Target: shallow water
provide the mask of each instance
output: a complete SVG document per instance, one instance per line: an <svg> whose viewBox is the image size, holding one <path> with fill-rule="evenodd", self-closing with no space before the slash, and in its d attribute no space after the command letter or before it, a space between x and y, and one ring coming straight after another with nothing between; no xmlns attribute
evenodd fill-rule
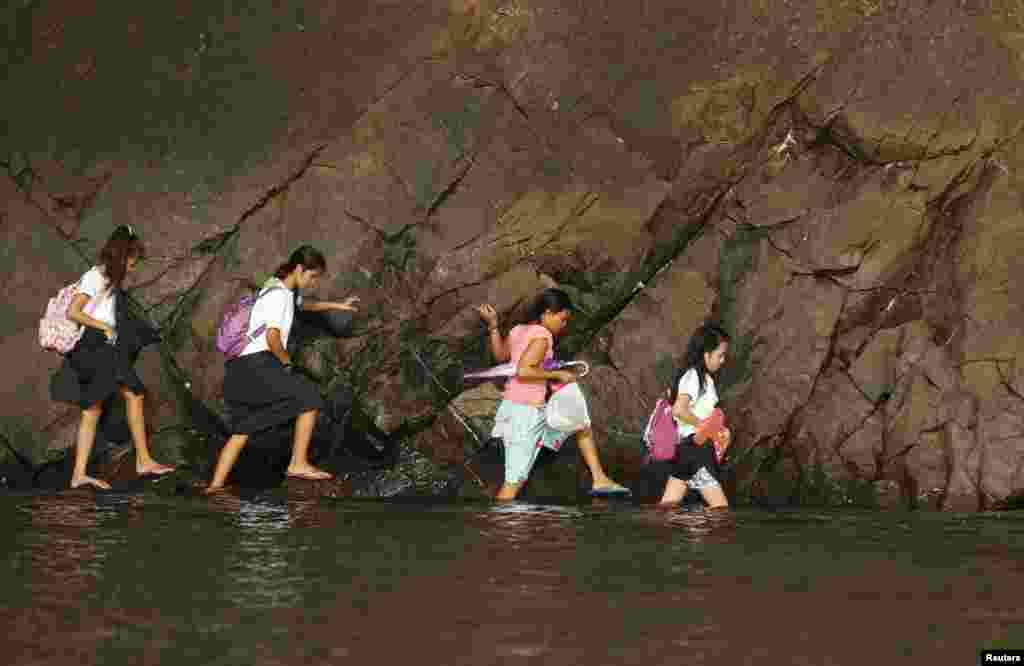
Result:
<svg viewBox="0 0 1024 666"><path fill-rule="evenodd" d="M546 664L765 663L814 664L919 663L973 664L982 647L1024 647L1024 516L1010 513L982 515L742 510L726 516L664 512L609 502L583 506L432 504L339 501L287 502L275 497L170 499L149 495L60 495L0 496L0 530L5 534L0 584L0 632L7 637L6 664L320 664L404 659L426 664L542 663Z"/></svg>

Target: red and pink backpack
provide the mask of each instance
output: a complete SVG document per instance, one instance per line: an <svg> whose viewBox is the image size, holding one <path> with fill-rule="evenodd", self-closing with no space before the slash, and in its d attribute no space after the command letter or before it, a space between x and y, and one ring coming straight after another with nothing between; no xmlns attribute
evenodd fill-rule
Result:
<svg viewBox="0 0 1024 666"><path fill-rule="evenodd" d="M69 319L67 315L71 303L80 290L81 279L61 289L55 297L49 299L45 313L39 324L39 343L43 349L57 352L61 354L67 354L73 349L83 335L84 327L78 323ZM86 314L90 314L89 310L94 309L97 299L93 298L87 305L85 310Z"/></svg>
<svg viewBox="0 0 1024 666"><path fill-rule="evenodd" d="M656 461L667 461L674 458L679 441L677 425L672 415L672 405L666 399L659 399L650 417L643 437L646 447L645 462ZM725 450L722 446L719 435L725 428L725 414L717 407L710 417L702 423L694 437L695 444L702 447L709 439L713 443L716 460L720 465L725 455Z"/></svg>
<svg viewBox="0 0 1024 666"><path fill-rule="evenodd" d="M648 461L666 461L674 458L679 440L677 426L672 413L672 405L664 398L658 400L646 426L643 437L646 447L646 457Z"/></svg>

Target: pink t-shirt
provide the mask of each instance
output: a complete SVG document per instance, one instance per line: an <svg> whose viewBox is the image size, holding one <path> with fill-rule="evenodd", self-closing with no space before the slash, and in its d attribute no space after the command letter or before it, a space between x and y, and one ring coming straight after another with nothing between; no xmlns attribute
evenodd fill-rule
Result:
<svg viewBox="0 0 1024 666"><path fill-rule="evenodd" d="M513 327L509 333L508 340L508 345L510 352L510 361L514 367L518 367L519 360L532 340L540 338L548 340L548 345L545 360L553 359L553 338L550 332L544 326L535 324L526 324ZM539 405L545 403L546 393L546 383L535 381L522 381L514 376L506 383L504 398L509 401L524 404Z"/></svg>

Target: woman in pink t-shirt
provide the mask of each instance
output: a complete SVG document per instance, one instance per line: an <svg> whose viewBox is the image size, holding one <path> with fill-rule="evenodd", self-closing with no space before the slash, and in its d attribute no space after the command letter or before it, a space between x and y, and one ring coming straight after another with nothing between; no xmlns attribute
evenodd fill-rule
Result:
<svg viewBox="0 0 1024 666"><path fill-rule="evenodd" d="M573 306L567 294L559 289L548 289L541 293L529 310L528 323L514 326L504 340L498 331L497 314L491 305L480 306L479 313L489 324L491 348L498 361L510 361L517 366L516 374L507 382L503 398L495 416L494 436L502 438L505 451L505 480L497 495L497 500L513 500L526 480L542 445L557 451L570 434L552 429L546 424L545 407L548 381L566 384L576 381L576 374L567 370L544 370L544 361L553 358L554 338L566 330ZM629 490L609 479L601 466L591 428L577 431L577 445L592 475L592 494L628 494Z"/></svg>

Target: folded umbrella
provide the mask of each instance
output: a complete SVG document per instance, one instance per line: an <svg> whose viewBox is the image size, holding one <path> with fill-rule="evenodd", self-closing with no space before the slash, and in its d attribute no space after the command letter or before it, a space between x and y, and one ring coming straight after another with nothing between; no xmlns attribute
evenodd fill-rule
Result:
<svg viewBox="0 0 1024 666"><path fill-rule="evenodd" d="M484 370L476 371L464 374L464 379L486 379L502 377L510 377L515 376L517 372L517 365L509 362ZM589 373L589 366L586 362L580 361L568 361L546 360L543 366L545 370L556 370L579 367L583 368L578 373L579 378L585 376Z"/></svg>

